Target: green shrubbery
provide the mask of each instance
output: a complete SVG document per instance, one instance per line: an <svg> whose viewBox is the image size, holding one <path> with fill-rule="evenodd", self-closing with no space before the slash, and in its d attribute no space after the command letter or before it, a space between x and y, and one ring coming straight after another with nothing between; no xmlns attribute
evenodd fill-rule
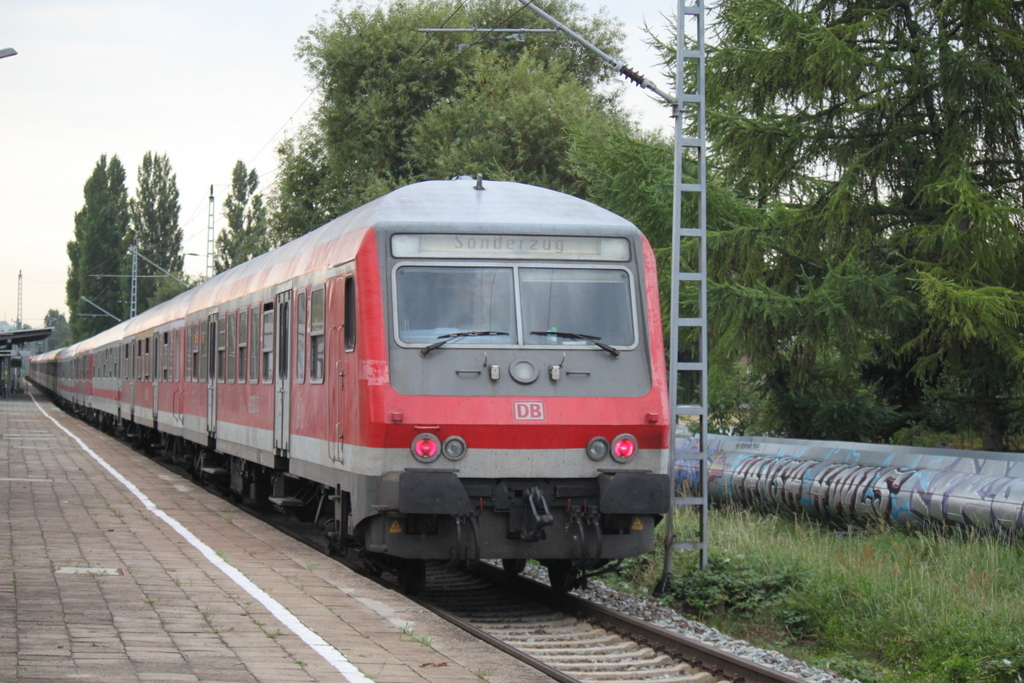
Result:
<svg viewBox="0 0 1024 683"><path fill-rule="evenodd" d="M699 571L694 552L677 555L670 594L664 598L679 610L737 637L778 650L851 678L882 683L911 681L992 682L1024 680L1024 601L1021 597L1022 544L968 531L912 531L887 527L841 532L811 520L765 517L743 510L712 511L710 523L711 554L708 571ZM654 586L661 571L661 557L631 562L626 577L635 585ZM681 511L676 530L692 529L696 519Z"/></svg>

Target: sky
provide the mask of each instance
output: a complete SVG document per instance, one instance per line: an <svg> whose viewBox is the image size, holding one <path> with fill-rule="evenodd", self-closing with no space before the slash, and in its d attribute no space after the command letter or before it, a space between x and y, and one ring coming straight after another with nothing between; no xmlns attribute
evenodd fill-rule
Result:
<svg viewBox="0 0 1024 683"><path fill-rule="evenodd" d="M137 169L146 151L166 154L178 179L184 247L186 273L205 273L210 185L215 195L215 230L223 228L222 203L230 187L231 170L238 159L259 172L261 189L271 185L276 175L276 144L296 132L316 103L311 81L294 51L299 38L333 7L330 0L0 0L0 48L13 47L19 54L0 61L0 320L13 322L17 319L18 273L22 273L22 323L40 327L47 311L55 308L66 314L65 279L68 266L66 243L73 238L74 216L83 206L83 188L101 155L118 156L126 169L129 195L134 195ZM625 61L667 91L671 88L657 65L657 54L644 44L643 23L662 28L675 8L675 0L580 0L592 12L603 6L626 30ZM668 112L631 84L625 88L626 105L646 128L671 129ZM340 7L351 8L355 0L341 0Z"/></svg>

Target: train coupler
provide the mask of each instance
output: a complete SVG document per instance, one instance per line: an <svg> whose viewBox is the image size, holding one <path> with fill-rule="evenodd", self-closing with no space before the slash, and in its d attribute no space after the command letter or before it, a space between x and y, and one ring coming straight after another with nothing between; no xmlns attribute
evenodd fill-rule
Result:
<svg viewBox="0 0 1024 683"><path fill-rule="evenodd" d="M538 487L534 486L525 491L526 504L523 509L523 522L519 538L529 543L546 539L545 528L552 525L554 521L546 498L542 490Z"/></svg>

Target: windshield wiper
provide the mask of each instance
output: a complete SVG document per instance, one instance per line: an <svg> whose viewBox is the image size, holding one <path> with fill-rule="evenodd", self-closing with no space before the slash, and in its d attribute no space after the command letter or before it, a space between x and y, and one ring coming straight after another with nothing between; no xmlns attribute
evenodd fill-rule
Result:
<svg viewBox="0 0 1024 683"><path fill-rule="evenodd" d="M420 351L420 355L425 357L432 351L457 338L466 337L501 335L506 335L509 333L498 331L487 330L485 331L467 331L445 334L438 337L438 341L431 344L425 347Z"/></svg>
<svg viewBox="0 0 1024 683"><path fill-rule="evenodd" d="M600 341L602 337L572 332L550 331L531 331L530 334L535 335L549 335L561 338L593 342L593 344L617 357L620 355L620 351L611 346Z"/></svg>

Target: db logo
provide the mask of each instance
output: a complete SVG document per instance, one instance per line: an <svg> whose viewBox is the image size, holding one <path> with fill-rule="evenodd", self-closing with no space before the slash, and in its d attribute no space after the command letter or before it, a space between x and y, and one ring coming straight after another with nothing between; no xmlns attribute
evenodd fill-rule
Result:
<svg viewBox="0 0 1024 683"><path fill-rule="evenodd" d="M513 402L514 412L514 416L516 420L544 420L544 406L542 402Z"/></svg>

